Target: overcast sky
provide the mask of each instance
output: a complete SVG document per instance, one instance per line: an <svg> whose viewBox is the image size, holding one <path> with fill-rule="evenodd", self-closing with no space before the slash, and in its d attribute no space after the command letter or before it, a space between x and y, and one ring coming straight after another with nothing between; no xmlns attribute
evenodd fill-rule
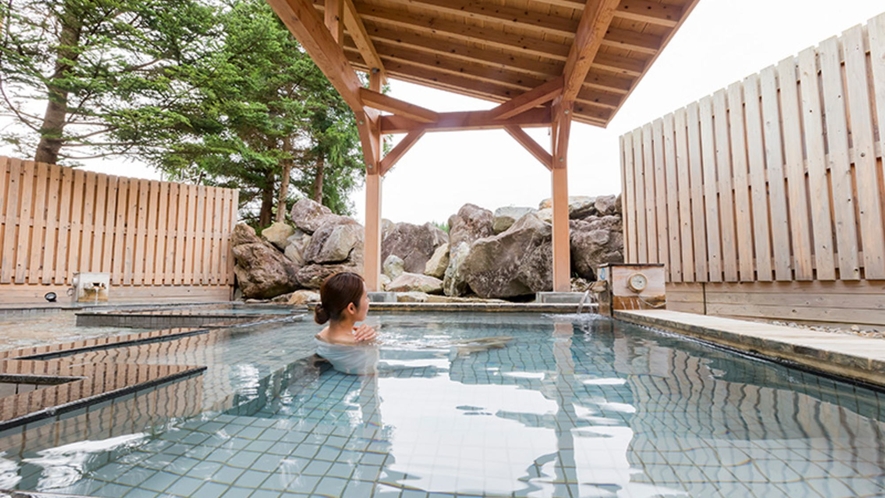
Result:
<svg viewBox="0 0 885 498"><path fill-rule="evenodd" d="M620 193L619 136L811 46L884 12L884 0L701 0L606 130L576 123L572 127L569 155L569 194L594 196ZM444 221L467 202L493 210L503 206L534 206L551 195L550 173L503 130L427 133L384 178L382 216L397 222ZM392 80L391 96L438 111L454 111L492 108L495 104ZM138 165L111 166L93 165L86 169L139 177L160 178L157 174ZM364 219L364 191L354 194L358 221ZM548 130L540 129L528 131L540 143L549 149Z"/></svg>

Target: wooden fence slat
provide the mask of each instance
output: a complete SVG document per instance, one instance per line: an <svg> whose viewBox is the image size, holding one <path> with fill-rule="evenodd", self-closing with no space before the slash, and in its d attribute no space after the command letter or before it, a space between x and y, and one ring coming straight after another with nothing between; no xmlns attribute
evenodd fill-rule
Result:
<svg viewBox="0 0 885 498"><path fill-rule="evenodd" d="M636 236L635 234L636 220L636 216L633 210L636 204L634 191L635 181L633 173L633 153L632 134L628 133L620 136L621 152L622 180L622 212L624 224L625 263L637 262Z"/></svg>
<svg viewBox="0 0 885 498"><path fill-rule="evenodd" d="M733 175L731 161L731 149L728 125L727 95L725 90L719 90L713 94L713 102L714 112L713 116L716 165L716 171L719 199L719 217L722 254L722 263L725 281L734 282L739 280L738 273L738 257L735 230L734 198L732 187Z"/></svg>
<svg viewBox="0 0 885 498"><path fill-rule="evenodd" d="M10 180L9 162L8 158L0 156L0 274L2 274L2 269L5 265L3 258L5 243L7 237L10 230L7 226L7 202L9 198L7 192L7 188L9 184Z"/></svg>
<svg viewBox="0 0 885 498"><path fill-rule="evenodd" d="M174 204L176 208L175 239L175 278L174 283L178 285L184 284L185 266L185 262L187 206L186 204L187 196L187 186L182 184L177 184L173 186L176 195L176 201Z"/></svg>
<svg viewBox="0 0 885 498"><path fill-rule="evenodd" d="M864 272L865 279L885 279L885 232L879 188L879 176L876 171L877 165L875 154L871 101L868 84L866 56L863 40L863 31L860 25L843 32L843 44L851 134L854 153L858 208L863 252Z"/></svg>
<svg viewBox="0 0 885 498"><path fill-rule="evenodd" d="M205 278L206 274L206 262L205 253L207 240L205 227L206 191L206 187L202 185L197 185L197 192L196 217L195 224L195 248L194 271L197 274L194 282L202 285L207 283Z"/></svg>
<svg viewBox="0 0 885 498"><path fill-rule="evenodd" d="M695 267L695 281L702 282L709 282L709 272L707 244L706 211L704 197L705 192L701 143L699 109L699 104L695 102L688 105L686 109L688 149L690 170L690 176L692 219L692 226L694 245Z"/></svg>
<svg viewBox="0 0 885 498"><path fill-rule="evenodd" d="M743 86L745 103L747 148L748 153L749 183L751 191L751 206L753 225L752 229L754 242L756 279L760 281L771 281L773 277L772 272L771 241L769 227L768 195L766 181L765 158L763 138L759 82L759 75L752 75L744 79Z"/></svg>
<svg viewBox="0 0 885 498"><path fill-rule="evenodd" d="M666 200L667 222L669 242L668 250L670 262L670 280L676 282L683 282L683 269L682 262L683 254L681 249L679 213L679 192L677 174L676 155L674 137L675 133L674 126L674 116L671 112L663 117L663 138L667 196Z"/></svg>
<svg viewBox="0 0 885 498"><path fill-rule="evenodd" d="M787 201L783 170L783 157L781 145L780 124L780 116L778 98L777 75L773 65L761 70L760 79L762 98L763 126L767 175L769 188L772 242L775 262L775 280L784 281L792 280L792 259L790 255L790 229L787 213Z"/></svg>
<svg viewBox="0 0 885 498"><path fill-rule="evenodd" d="M44 284L52 284L56 269L56 253L59 240L58 231L59 209L59 205L62 186L61 171L61 167L54 165L48 165L49 179L47 190L47 195L45 237L43 245L41 283Z"/></svg>
<svg viewBox="0 0 885 498"><path fill-rule="evenodd" d="M86 175L84 170L74 169L72 177L73 198L70 212L71 222L70 242L68 248L68 266L66 276L66 281L70 282L74 273L86 271L80 265L80 254L82 250L81 244L82 238L85 189L81 187L85 182Z"/></svg>
<svg viewBox="0 0 885 498"><path fill-rule="evenodd" d="M220 254L221 258L220 264L223 269L224 279L218 283L227 284L231 284L233 280L232 273L228 268L233 268L232 264L229 265L229 260L232 259L230 245L230 236L232 228L235 223L235 207L233 211L230 207L234 204L233 195L234 191L227 189L223 189L223 205L221 211L221 224L224 236L224 243Z"/></svg>
<svg viewBox="0 0 885 498"><path fill-rule="evenodd" d="M645 189L645 202L647 225L648 262L653 263L667 263L660 260L660 254L658 248L659 236L658 238L656 206L654 159L654 150L652 140L652 123L647 123L642 129L643 170L644 174L643 178Z"/></svg>
<svg viewBox="0 0 885 498"><path fill-rule="evenodd" d="M102 174L96 174L96 191L94 207L94 225L92 247L92 258L90 264L90 271L95 272L102 272L102 262L107 226L106 222L108 194L108 175Z"/></svg>
<svg viewBox="0 0 885 498"><path fill-rule="evenodd" d="M801 51L798 58L799 64L801 107L805 144L808 186L809 190L814 261L816 266L816 280L836 280L833 245L829 185L827 176L820 88L818 77L817 52L812 48Z"/></svg>
<svg viewBox="0 0 885 498"><path fill-rule="evenodd" d="M637 257L636 262L641 263L649 263L649 258L648 225L646 205L645 203L646 179L645 170L643 164L643 150L642 131L640 127L633 131L633 150L636 185L635 191L636 195L637 243Z"/></svg>
<svg viewBox="0 0 885 498"><path fill-rule="evenodd" d="M16 245L15 268L14 283L19 284L25 284L28 272L28 254L31 244L31 232L34 197L34 185L36 173L36 163L29 161L24 161L22 165L21 188L18 235Z"/></svg>
<svg viewBox="0 0 885 498"><path fill-rule="evenodd" d="M123 266L123 281L124 285L133 285L136 265L136 246L137 230L138 208L138 180L134 180L127 181L126 192L126 211L125 234L124 259Z"/></svg>
<svg viewBox="0 0 885 498"><path fill-rule="evenodd" d="M169 258L167 251L167 240L170 232L169 207L170 185L168 182L159 182L159 196L157 230L157 240L154 270L154 285L165 285L171 283L166 264Z"/></svg>
<svg viewBox="0 0 885 498"><path fill-rule="evenodd" d="M37 163L34 192L33 227L29 257L27 284L40 283L42 276L42 267L46 226L47 206L46 198L48 194L47 187L49 180L49 165L45 163Z"/></svg>
<svg viewBox="0 0 885 498"><path fill-rule="evenodd" d="M667 183L664 156L663 123L660 118L652 122L652 135L651 139L653 156L653 166L655 181L654 189L655 195L656 228L658 252L658 261L665 264L665 274L668 281L672 279L672 265L669 258L669 232L667 224L668 211L667 206Z"/></svg>
<svg viewBox="0 0 885 498"><path fill-rule="evenodd" d="M127 253L127 223L129 207L129 179L120 177L117 183L116 222L115 223L113 261L113 280L115 285L123 285L125 280L126 268L128 267L127 260L131 261L131 254Z"/></svg>
<svg viewBox="0 0 885 498"><path fill-rule="evenodd" d="M220 191L215 188L211 188L206 190L208 196L206 201L207 211L207 218L206 222L208 234L207 237L209 248L205 251L208 255L208 268L206 272L207 280L206 282L211 285L217 284L220 276L218 265L220 245L220 239L218 238L220 231L220 218L218 210L220 203L219 195Z"/></svg>
<svg viewBox="0 0 885 498"><path fill-rule="evenodd" d="M681 108L675 112L674 118L675 148L675 172L677 179L680 232L680 250L682 257L682 282L695 282L694 269L694 249L692 237L692 224L690 170L688 154L686 126L686 108Z"/></svg>
<svg viewBox="0 0 885 498"><path fill-rule="evenodd" d="M104 221L102 257L100 267L100 271L112 274L113 261L114 255L114 234L116 230L117 214L118 183L119 179L115 176L107 176L107 186Z"/></svg>
<svg viewBox="0 0 885 498"><path fill-rule="evenodd" d="M56 166L60 168L61 178L61 185L58 215L58 243L56 247L56 259L54 275L54 283L61 285L69 283L68 276L69 247L71 234L72 208L74 184L74 171L70 168L60 167Z"/></svg>
<svg viewBox="0 0 885 498"><path fill-rule="evenodd" d="M19 223L19 201L21 185L22 169L21 160L8 159L8 176L5 203L5 223L6 227L3 240L2 253L0 257L0 283L11 283L14 275L15 259L15 248L17 241L16 227Z"/></svg>
<svg viewBox="0 0 885 498"><path fill-rule="evenodd" d="M824 101L824 113L826 117L826 133L828 149L828 165L831 178L833 202L833 217L835 222L836 244L840 280L857 280L861 279L859 255L859 246L849 147L847 117L842 75L840 42L835 36L819 44L818 51Z"/></svg>
<svg viewBox="0 0 885 498"><path fill-rule="evenodd" d="M879 140L879 156L878 161L873 159L872 163L877 163L875 167L881 174L880 181L885 177L885 13L870 20L867 27L870 50L870 62L872 77L872 95L875 102L875 115ZM885 185L879 183L879 197L885 210ZM885 212L880 215L885 217Z"/></svg>
<svg viewBox="0 0 885 498"><path fill-rule="evenodd" d="M788 196L789 201L788 206L790 218L790 233L792 237L792 253L796 280L812 280L814 276L811 251L812 247L805 174L803 158L801 122L795 60L791 57L781 61L777 68L780 91L783 143Z"/></svg>
<svg viewBox="0 0 885 498"><path fill-rule="evenodd" d="M227 195L227 189L216 190L216 212L215 216L217 229L216 241L217 247L215 252L216 256L216 272L215 285L224 285L226 269L223 262L223 255L228 245L229 234L224 222L224 213L228 206Z"/></svg>
<svg viewBox="0 0 885 498"><path fill-rule="evenodd" d="M196 216L197 194L197 185L187 185L187 208L186 231L185 260L185 284L192 285L195 283L194 274L194 264L196 248Z"/></svg>
<svg viewBox="0 0 885 498"><path fill-rule="evenodd" d="M155 259L158 260L162 257L157 254L157 221L159 217L159 201L160 187L158 181L154 180L148 183L147 235L147 241L145 251L145 268L144 285L157 285L159 282L158 276L155 270Z"/></svg>
<svg viewBox="0 0 885 498"><path fill-rule="evenodd" d="M230 244L230 235L238 221L239 195L239 190L230 190L229 192L231 196L230 211L230 226L229 224L226 240L227 247L226 254L228 254L228 269L226 273L228 280L227 282L232 285L234 282L234 268L235 262L233 257L232 248Z"/></svg>
<svg viewBox="0 0 885 498"><path fill-rule="evenodd" d="M134 276L134 285L145 285L145 260L148 240L147 213L149 202L149 181L143 179L138 181L138 193L136 227Z"/></svg>
<svg viewBox="0 0 885 498"><path fill-rule="evenodd" d="M753 229L751 218L750 195L748 176L748 172L743 89L741 82L735 82L727 88L727 101L731 148L731 157L734 192L734 213L739 276L739 280L748 282L755 280Z"/></svg>
<svg viewBox="0 0 885 498"><path fill-rule="evenodd" d="M92 254L95 249L94 225L96 194L97 175L93 173L85 173L85 183L82 231L81 239L80 260L78 266L81 272L88 272L95 271L91 265L92 259Z"/></svg>
<svg viewBox="0 0 885 498"><path fill-rule="evenodd" d="M723 282L722 267L722 255L720 237L720 221L716 174L716 156L713 117L713 97L707 96L700 100L699 105L701 128L701 145L703 165L704 198L707 235L707 242L709 273L709 282Z"/></svg>

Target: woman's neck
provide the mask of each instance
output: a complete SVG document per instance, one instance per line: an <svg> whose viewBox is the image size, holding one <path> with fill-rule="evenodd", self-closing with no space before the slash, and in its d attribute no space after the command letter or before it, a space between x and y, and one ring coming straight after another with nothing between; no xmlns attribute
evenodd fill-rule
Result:
<svg viewBox="0 0 885 498"><path fill-rule="evenodd" d="M355 323L354 319L342 318L341 320L335 321L330 321L328 332L330 339L334 339L351 338L353 334L353 330Z"/></svg>

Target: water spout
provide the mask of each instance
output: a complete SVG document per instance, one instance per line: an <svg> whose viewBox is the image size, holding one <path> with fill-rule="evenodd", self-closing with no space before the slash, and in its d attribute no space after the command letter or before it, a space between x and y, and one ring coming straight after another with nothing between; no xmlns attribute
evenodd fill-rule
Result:
<svg viewBox="0 0 885 498"><path fill-rule="evenodd" d="M586 290L578 304L577 313L581 314L586 303L589 301L590 297L590 290Z"/></svg>

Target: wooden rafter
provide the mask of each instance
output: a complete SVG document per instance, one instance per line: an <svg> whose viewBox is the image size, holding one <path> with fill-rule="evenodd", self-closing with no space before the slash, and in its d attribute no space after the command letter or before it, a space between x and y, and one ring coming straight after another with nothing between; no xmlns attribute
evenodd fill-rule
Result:
<svg viewBox="0 0 885 498"><path fill-rule="evenodd" d="M325 24L331 33L333 38L339 45L343 44L344 34L344 24L342 19L343 15L343 0L324 0L325 2L324 18Z"/></svg>
<svg viewBox="0 0 885 498"><path fill-rule="evenodd" d="M563 79L560 77L543 84L490 110L490 115L495 119L506 119L519 114L527 110L538 106L551 100L562 91L563 83Z"/></svg>
<svg viewBox="0 0 885 498"><path fill-rule="evenodd" d="M351 39L369 67L370 74L376 72L380 74L382 84L387 82L386 72L382 62L368 34L362 19L360 17L352 0L343 0L345 13L344 22Z"/></svg>
<svg viewBox="0 0 885 498"><path fill-rule="evenodd" d="M564 102L571 102L576 98L582 86L586 79L594 58L609 27L619 0L600 0L595 2L593 7L584 10L576 35L563 71L564 83L562 98ZM625 93L629 91L629 87L624 89Z"/></svg>
<svg viewBox="0 0 885 498"><path fill-rule="evenodd" d="M682 17L682 10L677 6L653 2L646 0L621 0L615 13L616 17L633 21L643 22L654 24L671 28L676 26L678 22Z"/></svg>
<svg viewBox="0 0 885 498"><path fill-rule="evenodd" d="M382 175L386 174L417 142L425 133L425 128L419 126L408 133L382 160L380 165L379 172Z"/></svg>
<svg viewBox="0 0 885 498"><path fill-rule="evenodd" d="M553 162L552 155L548 152L520 127L515 125L508 125L503 128L519 143L531 154L543 164L548 170L552 170L552 164Z"/></svg>
<svg viewBox="0 0 885 498"><path fill-rule="evenodd" d="M433 111L420 106L403 101L378 92L363 88L360 93L364 105L377 109L381 111L385 111L423 123L431 123L436 122L439 118L439 114Z"/></svg>
<svg viewBox="0 0 885 498"><path fill-rule="evenodd" d="M538 127L551 126L550 108L534 108L506 120L498 120L491 117L488 111L476 111L439 113L439 120L435 123L423 124L398 116L381 116L380 121L380 130L382 134L408 133L420 127L428 132L435 131L450 131L488 129L502 129L508 125L513 125L527 127Z"/></svg>
<svg viewBox="0 0 885 498"><path fill-rule="evenodd" d="M651 55L657 54L662 44L662 39L658 36L650 34L638 33L621 29L611 28L602 41L602 46L606 46L628 50Z"/></svg>

